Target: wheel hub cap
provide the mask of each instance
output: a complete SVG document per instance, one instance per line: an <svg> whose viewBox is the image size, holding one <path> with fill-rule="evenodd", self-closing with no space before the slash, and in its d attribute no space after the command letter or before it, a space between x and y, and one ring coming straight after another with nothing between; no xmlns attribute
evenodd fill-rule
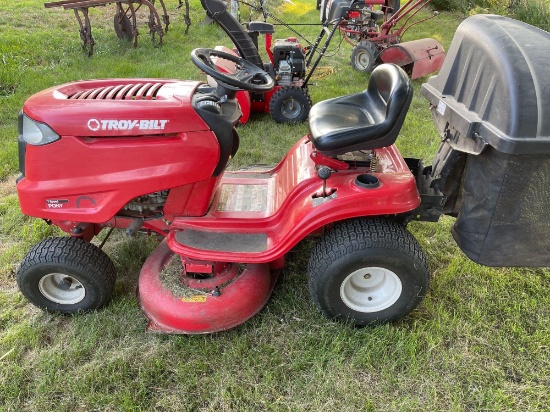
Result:
<svg viewBox="0 0 550 412"><path fill-rule="evenodd" d="M48 299L55 303L68 305L71 304L75 304L83 300L85 296L85 289L81 283L75 278L59 273L51 273L41 278L38 286L41 293Z"/></svg>
<svg viewBox="0 0 550 412"><path fill-rule="evenodd" d="M285 117L291 119L296 118L300 114L301 110L300 104L293 98L288 98L290 99L285 100L282 106L282 112Z"/></svg>
<svg viewBox="0 0 550 412"><path fill-rule="evenodd" d="M360 53L359 53L356 59L357 66L364 70L365 69L369 66L370 60L368 53L364 52Z"/></svg>
<svg viewBox="0 0 550 412"><path fill-rule="evenodd" d="M350 274L346 278L342 283L340 289L340 296L344 303L350 308L359 312L368 313L377 312L386 309L395 303L401 295L402 289L402 284L398 276L392 271L384 268L376 267L370 267L357 270Z"/></svg>

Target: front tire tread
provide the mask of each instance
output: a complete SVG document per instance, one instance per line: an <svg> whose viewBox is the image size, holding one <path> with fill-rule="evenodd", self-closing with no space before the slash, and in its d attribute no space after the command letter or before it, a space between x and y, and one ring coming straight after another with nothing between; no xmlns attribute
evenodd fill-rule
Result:
<svg viewBox="0 0 550 412"><path fill-rule="evenodd" d="M104 307L110 300L116 279L116 270L109 256L96 246L81 239L70 237L55 237L45 239L35 245L26 255L16 273L16 279L20 290L27 299L35 305L50 312L68 314L80 311L86 312ZM71 275L75 273L74 277L82 283L83 281L94 289L90 293L92 298L73 305L65 305L56 303L49 300L39 291L38 286L41 276L39 274L48 270L53 271L58 270Z"/></svg>

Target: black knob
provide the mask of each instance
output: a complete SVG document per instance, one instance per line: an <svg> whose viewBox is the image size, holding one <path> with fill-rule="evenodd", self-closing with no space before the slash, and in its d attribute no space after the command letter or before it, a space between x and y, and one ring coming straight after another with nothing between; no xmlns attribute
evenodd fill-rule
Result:
<svg viewBox="0 0 550 412"><path fill-rule="evenodd" d="M318 169L317 173L319 178L323 180L327 180L331 175L332 174L332 170L328 167L324 166L322 166Z"/></svg>

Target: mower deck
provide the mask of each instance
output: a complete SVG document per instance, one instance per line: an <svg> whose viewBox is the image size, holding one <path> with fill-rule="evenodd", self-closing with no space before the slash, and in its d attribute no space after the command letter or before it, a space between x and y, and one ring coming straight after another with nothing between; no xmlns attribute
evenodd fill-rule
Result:
<svg viewBox="0 0 550 412"><path fill-rule="evenodd" d="M163 272L177 256L169 248L164 240L146 261L139 276L138 295L140 308L148 320L147 330L153 332L183 334L195 334L212 333L232 328L244 322L256 314L265 304L269 298L278 276L280 270L271 270L268 264L239 265L235 264L218 265L218 270L212 277L198 281L183 271L174 275L180 277L181 284L188 283L188 293L183 294L173 291L162 282Z"/></svg>

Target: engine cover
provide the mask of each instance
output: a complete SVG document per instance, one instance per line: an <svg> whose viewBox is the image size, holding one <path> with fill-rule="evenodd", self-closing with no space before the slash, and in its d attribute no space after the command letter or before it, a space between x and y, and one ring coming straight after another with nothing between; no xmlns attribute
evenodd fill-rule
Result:
<svg viewBox="0 0 550 412"><path fill-rule="evenodd" d="M45 90L31 97L26 102L23 110L31 119L48 124L58 135L99 137L110 136L132 136L168 134L195 131L208 130L208 128L191 106L191 97L201 82L151 79L108 79L73 82Z"/></svg>
<svg viewBox="0 0 550 412"><path fill-rule="evenodd" d="M144 195L210 180L220 160L220 144L216 136L191 105L192 95L201 83L192 81L133 79L111 79L75 82L48 89L29 98L24 105L24 113L34 120L48 124L61 138L52 143L38 146L30 144L20 145L20 154L24 161L24 172L17 185L21 209L24 214L44 219L96 223L107 222L126 206L130 213L141 213L143 199L136 202L132 200ZM145 208L151 210L149 199Z"/></svg>

